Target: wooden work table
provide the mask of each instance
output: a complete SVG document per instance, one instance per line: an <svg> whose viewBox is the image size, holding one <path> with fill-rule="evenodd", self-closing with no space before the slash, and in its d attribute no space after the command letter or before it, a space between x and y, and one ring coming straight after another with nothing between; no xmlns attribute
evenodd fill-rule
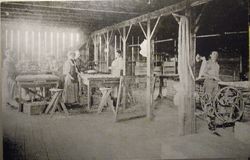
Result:
<svg viewBox="0 0 250 160"><path fill-rule="evenodd" d="M238 88L241 88L250 89L250 81L242 81L228 82L221 81L220 83L219 81L219 85L224 86L230 86Z"/></svg>
<svg viewBox="0 0 250 160"><path fill-rule="evenodd" d="M155 76L154 85L154 89L155 87L156 79L159 79L159 84L160 82L159 87L159 92L157 98L162 98L162 89L164 85L164 81L162 80L166 79L170 79L177 80L179 79L179 75L177 74L156 74Z"/></svg>
<svg viewBox="0 0 250 160"><path fill-rule="evenodd" d="M80 76L82 84L86 85L87 87L87 91L88 105L88 109L90 109L91 105L92 88L99 88L104 87L111 88L117 86L119 86L120 78L121 77L117 77L110 74L89 74L81 73Z"/></svg>
<svg viewBox="0 0 250 160"><path fill-rule="evenodd" d="M17 84L19 89L19 107L21 110L21 105L24 101L22 98L22 88L26 89L27 90L33 94L34 96L38 96L41 100L45 100L46 98L45 87L51 87L49 88L55 87L57 88L59 84L59 80L60 80L58 76L50 74L23 74L25 75L20 75L16 77ZM43 92L44 93L40 94L32 90L32 88L37 88L35 87L39 87L43 88Z"/></svg>

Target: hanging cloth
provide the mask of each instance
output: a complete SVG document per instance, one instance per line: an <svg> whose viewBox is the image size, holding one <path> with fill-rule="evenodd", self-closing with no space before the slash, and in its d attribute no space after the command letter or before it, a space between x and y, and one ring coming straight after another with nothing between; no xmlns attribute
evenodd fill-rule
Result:
<svg viewBox="0 0 250 160"><path fill-rule="evenodd" d="M143 39L145 40L140 44L140 49L141 49L139 53L144 57L147 57L147 39Z"/></svg>
<svg viewBox="0 0 250 160"><path fill-rule="evenodd" d="M180 82L174 86L177 92L174 98L174 104L178 106L178 110L179 124L180 128L179 129L179 135L183 135L184 134L184 130L185 112L185 108L186 104L185 103L185 99L190 96L189 90L190 84L189 79L190 75L194 81L194 77L190 64L190 48L191 44L190 29L188 17L175 14L173 14L174 18L175 18L179 25L178 36L178 71Z"/></svg>

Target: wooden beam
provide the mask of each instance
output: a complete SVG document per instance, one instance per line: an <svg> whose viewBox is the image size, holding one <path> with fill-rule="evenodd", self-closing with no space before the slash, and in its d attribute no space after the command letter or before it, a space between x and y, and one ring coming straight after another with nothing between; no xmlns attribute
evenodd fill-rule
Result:
<svg viewBox="0 0 250 160"><path fill-rule="evenodd" d="M121 37L123 38L123 34L121 32L119 27L118 29L117 29Z"/></svg>
<svg viewBox="0 0 250 160"><path fill-rule="evenodd" d="M221 36L225 35L223 36L230 35L235 35L244 34L248 34L248 32L246 31L240 31L236 32L225 32L222 34L216 34L202 35L196 35L196 34L192 36L198 38L202 38L217 37Z"/></svg>
<svg viewBox="0 0 250 160"><path fill-rule="evenodd" d="M124 63L123 74L125 77L126 73L126 43L127 39L125 38L123 38L123 55ZM123 37L125 37L126 33L126 27L123 27Z"/></svg>
<svg viewBox="0 0 250 160"><path fill-rule="evenodd" d="M79 24L77 25L82 24L87 25L87 24L91 26L92 25L94 24L91 22L85 22L81 20L71 19L66 19L58 18L60 19L48 17L42 17L40 18L35 16L29 15L31 16L25 16L21 15L19 16L11 15L9 16L1 16L1 20L7 21L11 21L16 20L15 19L19 21L26 20L24 21L30 20L31 22L31 19L33 23L35 21L42 22L40 21L45 22L50 22L50 26L51 24L51 22L60 23L66 24L64 23L73 24Z"/></svg>
<svg viewBox="0 0 250 160"><path fill-rule="evenodd" d="M199 23L200 23L201 16L203 15L204 11L208 4L207 2L202 8L201 12L199 14L196 18L194 24L194 34L195 36L198 31L200 27Z"/></svg>
<svg viewBox="0 0 250 160"><path fill-rule="evenodd" d="M186 5L185 15L187 18L189 27L186 27L186 31L189 35L189 39L186 41L189 41L189 50L186 52L190 54L185 58L189 57L188 60L187 64L186 64L189 69L184 70L187 73L182 73L179 77L183 77L180 81L185 88L183 92L183 97L179 97L182 98L178 111L178 122L179 122L178 126L179 134L180 136L184 135L193 134L195 131L195 117L194 113L195 107L195 100L193 96L193 95L195 88L195 82L192 75L192 70L194 66L195 58L193 39L193 30L191 30L193 23L191 15L191 11L190 0L185 0L187 7Z"/></svg>
<svg viewBox="0 0 250 160"><path fill-rule="evenodd" d="M96 35L93 37L92 38L94 46L94 61L97 65L98 61L98 57L97 44L97 36Z"/></svg>
<svg viewBox="0 0 250 160"><path fill-rule="evenodd" d="M152 37L154 34L156 28L158 24L161 17L160 15L157 19L157 20L151 33L150 38L151 40L152 38Z"/></svg>
<svg viewBox="0 0 250 160"><path fill-rule="evenodd" d="M215 37L221 36L221 34L212 34L208 35L204 35L196 36L196 38L202 38Z"/></svg>
<svg viewBox="0 0 250 160"><path fill-rule="evenodd" d="M141 50L139 49L141 48L137 47L137 60L135 61L140 61L140 56L138 55L140 55L139 51ZM140 37L138 35L137 40L137 45L140 46Z"/></svg>
<svg viewBox="0 0 250 160"><path fill-rule="evenodd" d="M237 32L226 32L223 34L227 35L240 34L248 34L248 31L239 31Z"/></svg>
<svg viewBox="0 0 250 160"><path fill-rule="evenodd" d="M107 66L106 67L108 68L106 69L108 73L109 68L109 45L110 43L109 38L110 40L109 35L109 31L107 32L107 36L106 45L107 49L106 52L107 50L106 57L107 55L106 60L107 60L106 64Z"/></svg>
<svg viewBox="0 0 250 160"><path fill-rule="evenodd" d="M98 62L99 60L98 67L101 72L102 70L102 37L100 34L99 39L99 57Z"/></svg>
<svg viewBox="0 0 250 160"><path fill-rule="evenodd" d="M248 74L248 79L250 79L250 47L248 47L248 71L249 69ZM250 26L248 26L248 38L250 41ZM249 41L248 44L249 46Z"/></svg>
<svg viewBox="0 0 250 160"><path fill-rule="evenodd" d="M130 44L132 45L128 45L128 47L139 47L141 45L139 44Z"/></svg>
<svg viewBox="0 0 250 160"><path fill-rule="evenodd" d="M87 21L96 20L100 20L104 19L102 17L96 18L92 18L89 16L84 16L86 17L79 16L72 14L73 15L61 14L52 14L54 13L49 14L39 13L35 13L19 11L8 11L1 10L1 15L4 16L6 15L6 11L7 12L10 14L9 16L17 16L15 17L22 16L33 17L42 18L46 18L50 17L48 18L63 19L70 19L80 21L84 21L89 20ZM5 16L7 17L9 17L7 16Z"/></svg>
<svg viewBox="0 0 250 160"><path fill-rule="evenodd" d="M170 39L157 40L154 41L155 44L160 43L172 41L174 41L174 39L172 38L168 38Z"/></svg>
<svg viewBox="0 0 250 160"><path fill-rule="evenodd" d="M102 33L108 31L106 30L111 30L116 28L120 28L125 26L129 26L131 24L136 24L140 22L147 21L148 17L150 19L154 19L159 17L160 16L167 16L175 12L178 12L184 10L186 7L186 1L182 1L176 4L172 5L171 5L155 11L139 16L129 20L124 21L120 23L110 26L104 28L100 30L93 32L92 34ZM204 4L213 0L190 0L191 7L192 7Z"/></svg>
<svg viewBox="0 0 250 160"><path fill-rule="evenodd" d="M132 27L132 23L129 27L128 33L127 31L125 38L126 36L126 41L128 37L131 29Z"/></svg>
<svg viewBox="0 0 250 160"><path fill-rule="evenodd" d="M135 76L135 69L134 64L135 66L134 61L135 63L134 54L134 47L132 46L132 52L131 50L132 54L131 52L132 56L132 65L131 63L132 67L132 72L131 72L133 77L134 74ZM135 45L134 44L134 36L132 36L132 45Z"/></svg>
<svg viewBox="0 0 250 160"><path fill-rule="evenodd" d="M103 34L103 36L106 43L107 40L106 33ZM107 31L107 33L108 33L108 32Z"/></svg>
<svg viewBox="0 0 250 160"><path fill-rule="evenodd" d="M126 36L126 27L123 27L123 36L124 38L122 39L123 43L123 61L124 59L123 68L123 76L126 76L127 74L127 62L126 58L127 60L126 54L127 56L126 51L126 43L127 39L125 38ZM127 86L125 81L125 84L123 88L123 110L125 110L127 103Z"/></svg>
<svg viewBox="0 0 250 160"><path fill-rule="evenodd" d="M21 59L20 53L21 55L20 50L20 30L18 30L17 33L17 54L18 54L17 58L20 59ZM38 52L40 58L40 42L39 44L40 36L40 32L38 32L38 39L39 37L38 44ZM40 63L40 60L39 61Z"/></svg>
<svg viewBox="0 0 250 160"><path fill-rule="evenodd" d="M146 39L147 37L147 35L140 21L139 24L139 25L145 37Z"/></svg>
<svg viewBox="0 0 250 160"><path fill-rule="evenodd" d="M21 3L9 2L7 4L15 5L19 6L36 7L42 8L57 9L72 10L76 11L80 11L97 12L106 13L119 14L123 14L138 15L138 13L133 12L117 11L111 10L95 9L87 8L89 9L85 8L70 7L56 6L46 5L36 4L32 3L34 4Z"/></svg>
<svg viewBox="0 0 250 160"><path fill-rule="evenodd" d="M115 53L117 50L117 36L115 34L115 45L114 43Z"/></svg>
<svg viewBox="0 0 250 160"><path fill-rule="evenodd" d="M120 33L119 40L119 50L123 49L121 48L122 44L122 35Z"/></svg>
<svg viewBox="0 0 250 160"><path fill-rule="evenodd" d="M150 18L148 18L147 23L147 95L147 110L147 118L151 120L152 120L153 116L153 106L152 87L153 71L153 60L152 58L153 56L151 52L151 33L150 22Z"/></svg>
<svg viewBox="0 0 250 160"><path fill-rule="evenodd" d="M108 39L109 43L112 39L113 33L113 30L111 30L111 33L109 38Z"/></svg>
<svg viewBox="0 0 250 160"><path fill-rule="evenodd" d="M13 7L15 6L8 7L5 5L6 6L1 6L1 11L6 12L26 13L38 14L51 15L56 15L75 16L80 17L85 19L102 20L105 18L109 17L111 19L115 19L117 16L118 15L113 15L100 13L96 13L94 14L90 12L81 12L71 11L66 12L63 10L40 9L38 8L27 8ZM119 19L123 19L128 17L128 15L119 15ZM105 21L109 20L109 19L105 19Z"/></svg>
<svg viewBox="0 0 250 160"><path fill-rule="evenodd" d="M22 17L16 18L18 17L11 18L4 16L6 17L1 17L1 22L7 24L13 24L14 20L16 22L23 23L23 22L27 23L31 25L35 25L39 24L40 26L44 26L49 27L47 26L56 27L61 27L62 25L65 26L72 27L76 27L88 25L89 25L91 28L93 24L84 22L67 21L61 20L52 20L44 19L41 21L40 19L36 18L26 19L28 18L20 18Z"/></svg>

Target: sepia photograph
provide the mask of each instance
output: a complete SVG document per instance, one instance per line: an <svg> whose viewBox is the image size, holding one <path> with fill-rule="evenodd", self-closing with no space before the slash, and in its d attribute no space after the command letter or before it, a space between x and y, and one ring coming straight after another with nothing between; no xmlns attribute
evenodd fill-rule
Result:
<svg viewBox="0 0 250 160"><path fill-rule="evenodd" d="M7 160L148 160L181 159L215 159L248 160L250 156L250 62L249 51L250 28L249 21L249 0L74 0L51 0L45 1L5 0L0 3L1 13L1 80L0 135L0 159Z"/></svg>

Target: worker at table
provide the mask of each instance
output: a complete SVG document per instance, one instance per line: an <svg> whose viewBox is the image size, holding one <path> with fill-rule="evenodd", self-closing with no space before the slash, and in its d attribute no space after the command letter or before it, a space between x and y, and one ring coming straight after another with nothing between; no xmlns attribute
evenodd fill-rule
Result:
<svg viewBox="0 0 250 160"><path fill-rule="evenodd" d="M83 59L82 61L81 55L78 49L76 52L75 50L75 60L77 69L79 73L84 70L85 65L84 64Z"/></svg>
<svg viewBox="0 0 250 160"><path fill-rule="evenodd" d="M204 83L204 87L206 95L207 93L213 100L218 90L218 83L220 80L219 75L219 71L220 67L217 61L218 57L218 52L216 51L212 51L210 55L210 58L207 62L203 57L203 62L205 62L201 68L202 69L201 74L200 72L201 77L205 78ZM213 133L216 129L215 120L215 116L213 113L211 114L208 113L208 124L209 130L213 131Z"/></svg>
<svg viewBox="0 0 250 160"><path fill-rule="evenodd" d="M115 76L120 76L124 73L122 73L123 71L124 61L123 62L122 52L120 50L117 50L115 53L115 58L112 63L111 66L111 74Z"/></svg>
<svg viewBox="0 0 250 160"><path fill-rule="evenodd" d="M78 93L79 99L80 97L83 93L82 90L83 92L83 85L81 80L80 73L84 71L85 69L85 65L82 58L81 59L81 55L78 49L77 51L76 49L75 54L75 62L78 75Z"/></svg>
<svg viewBox="0 0 250 160"><path fill-rule="evenodd" d="M205 91L205 92L209 94L213 97L214 97L218 90L218 83L220 80L219 75L219 71L220 67L217 61L218 57L218 52L216 51L212 51L211 55L210 53L210 58L207 62L205 66L204 71L202 75L205 79L204 83Z"/></svg>
<svg viewBox="0 0 250 160"><path fill-rule="evenodd" d="M69 104L75 103L78 102L78 74L75 61L75 52L71 51L68 54L68 58L65 63L63 67L63 73L65 76L64 91L63 95L64 103Z"/></svg>
<svg viewBox="0 0 250 160"><path fill-rule="evenodd" d="M6 50L5 55L6 57L3 62L3 81L2 85L3 89L3 99L4 105L9 104L9 105L17 107L18 105L18 104L15 99L16 95L15 97L16 83L15 79L17 75L16 65L15 67L16 61L15 56L13 52L9 50Z"/></svg>
<svg viewBox="0 0 250 160"><path fill-rule="evenodd" d="M122 52L119 50L118 49L115 53L115 58L112 63L110 69L111 67L111 74L114 76L118 76L118 77L122 75L123 74L124 60L123 62ZM118 87L114 87L113 92L111 94L111 98L113 101L113 105L116 106L117 99L118 95Z"/></svg>

